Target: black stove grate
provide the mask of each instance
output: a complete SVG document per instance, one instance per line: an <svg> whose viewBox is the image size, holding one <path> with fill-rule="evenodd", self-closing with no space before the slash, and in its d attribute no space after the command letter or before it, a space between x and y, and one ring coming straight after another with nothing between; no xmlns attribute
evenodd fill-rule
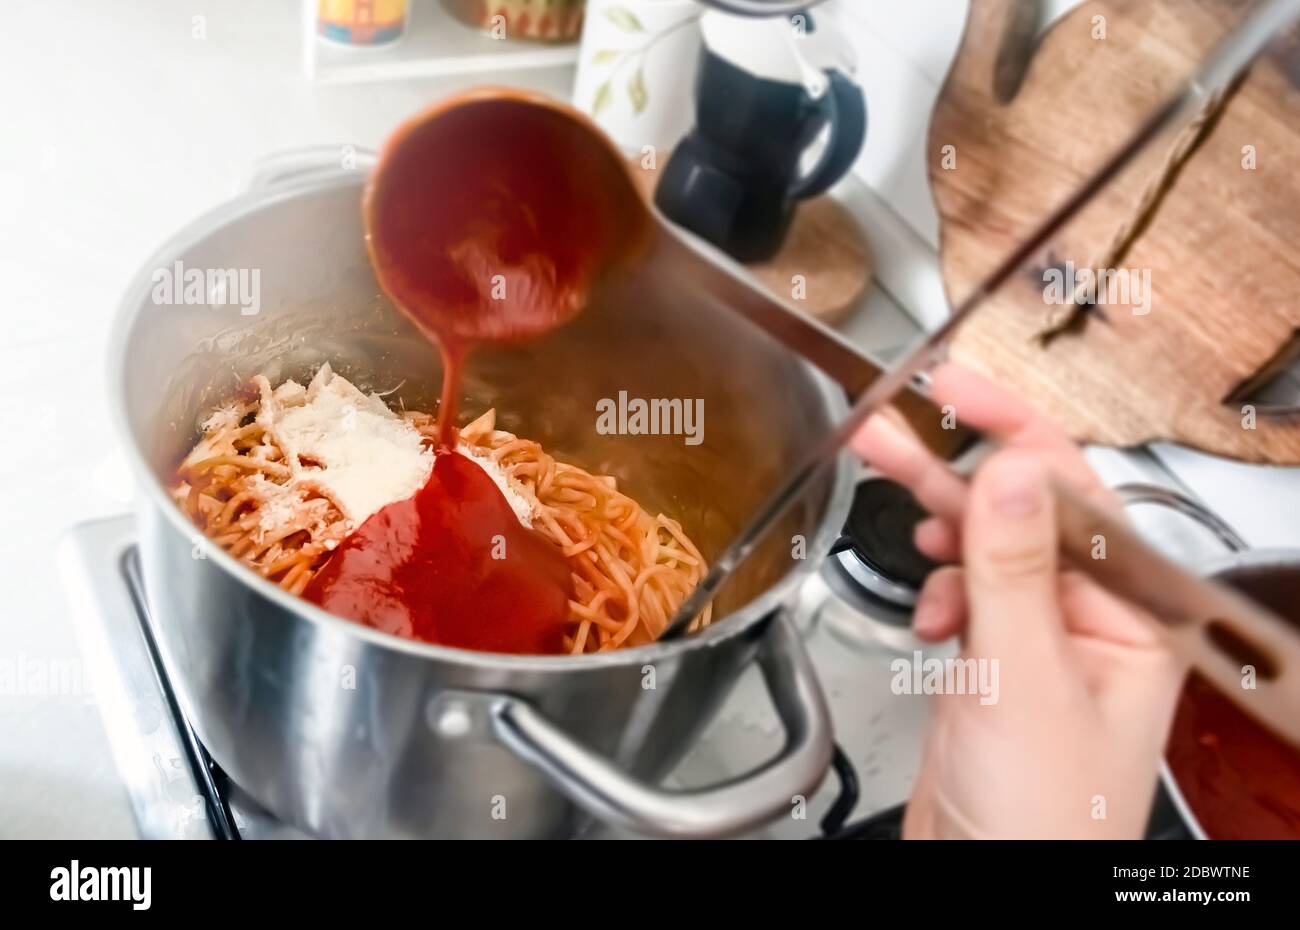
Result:
<svg viewBox="0 0 1300 930"><path fill-rule="evenodd" d="M180 707L165 670L154 638L140 569L138 549L133 546L123 555L122 568L154 670L169 711L183 740L187 762L202 794L209 823L216 839L231 840L241 839L229 801L229 779L211 757L194 732Z"/></svg>

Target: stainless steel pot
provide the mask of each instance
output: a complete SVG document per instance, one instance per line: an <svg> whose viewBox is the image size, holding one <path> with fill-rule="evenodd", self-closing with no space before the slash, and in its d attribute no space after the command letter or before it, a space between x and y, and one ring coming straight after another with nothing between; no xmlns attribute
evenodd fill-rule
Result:
<svg viewBox="0 0 1300 930"><path fill-rule="evenodd" d="M1169 488L1132 482L1115 488L1126 506L1156 505L1179 513L1197 522L1212 535L1228 554L1208 560L1197 566L1198 573L1248 593L1261 589L1278 589L1277 579L1286 579L1291 590L1300 592L1300 551L1288 549L1252 549L1232 527L1197 501ZM1187 801L1169 764L1161 761L1161 780L1181 818L1195 838L1204 840L1208 837L1196 813ZM1294 615L1295 604L1269 603L1280 616Z"/></svg>
<svg viewBox="0 0 1300 930"><path fill-rule="evenodd" d="M585 657L522 657L469 652L403 640L331 616L250 572L200 534L166 495L173 467L197 437L197 422L253 373L304 378L324 360L366 389L393 390L392 402L432 410L439 382L436 355L379 293L364 252L359 202L366 168L341 169L337 148L283 160L258 175L249 191L182 230L146 263L123 299L111 348L111 392L117 423L142 486L139 548L159 646L181 704L213 757L245 791L282 819L323 837L536 837L573 835L587 820L581 812L645 833L700 837L737 832L777 815L820 782L830 761L831 738L826 707L801 645L781 611L837 532L848 505L852 474L846 461L824 479L718 601L712 627L683 641ZM534 346L483 354L470 364L465 412L496 405L504 426L542 441L559 454L613 475L647 506L677 514L708 554L721 548L804 448L844 410L842 392L693 283L699 255L663 228L645 262L603 286L581 318ZM674 792L655 786L691 745L739 675L757 662L788 735L784 751L724 785ZM641 398L703 398L706 417L703 444L686 447L681 436L599 436L594 402L621 392ZM261 306L248 316L218 291L198 306L158 303L158 275L192 269L258 270Z"/></svg>

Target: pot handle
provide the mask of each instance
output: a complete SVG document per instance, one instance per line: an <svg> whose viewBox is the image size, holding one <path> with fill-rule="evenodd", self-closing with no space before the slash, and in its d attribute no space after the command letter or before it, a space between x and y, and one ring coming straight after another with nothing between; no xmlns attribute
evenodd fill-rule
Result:
<svg viewBox="0 0 1300 930"><path fill-rule="evenodd" d="M759 647L758 661L774 707L786 732L786 744L779 754L753 770L723 784L692 790L666 790L643 782L617 768L610 760L583 746L522 699L502 696L494 702L490 713L497 736L520 757L540 769L565 796L602 821L645 834L682 838L704 838L731 835L756 826L789 809L796 796L810 792L821 782L830 763L833 747L828 709L808 657L796 632L780 613L771 622Z"/></svg>
<svg viewBox="0 0 1300 930"><path fill-rule="evenodd" d="M1114 489L1126 507L1143 504L1154 504L1177 512L1192 519L1211 532L1224 547L1231 552L1241 552L1250 548L1245 540L1228 524L1198 501L1177 491L1157 485L1134 482L1121 485Z"/></svg>
<svg viewBox="0 0 1300 930"><path fill-rule="evenodd" d="M305 146L268 153L253 162L241 185L241 190L245 192L259 191L295 182L352 170L367 171L377 162L377 153L371 149L350 144Z"/></svg>

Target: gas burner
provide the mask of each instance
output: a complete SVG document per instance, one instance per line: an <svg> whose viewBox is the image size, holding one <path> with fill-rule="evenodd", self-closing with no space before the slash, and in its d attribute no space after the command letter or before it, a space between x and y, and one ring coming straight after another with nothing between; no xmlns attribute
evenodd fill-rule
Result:
<svg viewBox="0 0 1300 930"><path fill-rule="evenodd" d="M913 542L914 528L928 515L906 488L888 479L874 476L859 483L841 537L833 546L824 573L832 590L868 615L897 626L907 626L922 585L936 564L918 551Z"/></svg>

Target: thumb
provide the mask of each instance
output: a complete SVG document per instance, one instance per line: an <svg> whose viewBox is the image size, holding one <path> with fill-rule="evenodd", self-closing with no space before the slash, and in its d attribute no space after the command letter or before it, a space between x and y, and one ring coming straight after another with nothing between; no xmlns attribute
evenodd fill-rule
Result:
<svg viewBox="0 0 1300 930"><path fill-rule="evenodd" d="M995 454L975 473L962 534L970 613L969 646L975 656L997 657L1004 662L1023 656L1030 667L1050 668L1050 659L1064 647L1064 632L1059 596L1056 523L1045 469L1032 454L1021 451L1003 451Z"/></svg>

